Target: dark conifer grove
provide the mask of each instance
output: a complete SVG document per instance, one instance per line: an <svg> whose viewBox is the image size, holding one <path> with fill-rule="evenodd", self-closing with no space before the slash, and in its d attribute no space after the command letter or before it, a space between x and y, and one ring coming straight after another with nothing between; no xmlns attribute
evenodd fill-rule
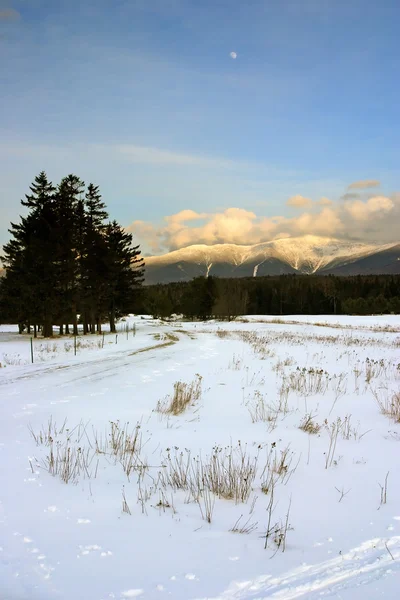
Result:
<svg viewBox="0 0 400 600"><path fill-rule="evenodd" d="M214 318L231 320L240 315L291 315L308 314L312 315L335 314L366 315L371 314L400 313L400 275L333 276L329 275L282 275L280 276L223 279L199 277L187 282L152 285L147 287L142 311L164 318L174 313L197 319Z"/></svg>
<svg viewBox="0 0 400 600"><path fill-rule="evenodd" d="M12 223L10 228L11 240L4 245L1 260L5 269L5 275L0 282L0 319L18 323L21 331L26 328L36 336L40 327L44 337L52 337L54 325L58 325L60 333L78 333L78 318L83 325L83 333L101 332L102 322L109 320L110 330L115 331L116 319L124 313L134 311L139 301L143 281L144 265L139 246L132 246L132 235L128 233L115 221L109 222L107 211L98 187L91 183L85 191L85 183L73 173L64 177L56 187L49 181L45 172L41 172L30 187L30 191L21 202L28 210L27 215L20 218L20 223Z"/></svg>

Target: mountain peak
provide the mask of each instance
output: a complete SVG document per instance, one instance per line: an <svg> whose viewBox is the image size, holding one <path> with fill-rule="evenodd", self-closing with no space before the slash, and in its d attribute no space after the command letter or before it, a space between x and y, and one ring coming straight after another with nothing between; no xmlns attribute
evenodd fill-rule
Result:
<svg viewBox="0 0 400 600"><path fill-rule="evenodd" d="M356 241L310 235L295 237L286 237L252 245L221 244L209 245L201 244L184 247L159 256L146 257L147 280L149 283L185 280L198 275L214 275L222 277L258 276L271 274L298 273L312 274L345 265L375 254L393 249L397 259L400 255L399 244L364 243Z"/></svg>

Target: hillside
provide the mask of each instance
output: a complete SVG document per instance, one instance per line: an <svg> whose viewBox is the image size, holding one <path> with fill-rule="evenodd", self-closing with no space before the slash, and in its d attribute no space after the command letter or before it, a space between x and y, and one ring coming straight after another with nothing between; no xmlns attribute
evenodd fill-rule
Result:
<svg viewBox="0 0 400 600"><path fill-rule="evenodd" d="M200 275L206 276L210 275L222 277L252 277L293 273L309 274L320 273L333 273L345 275L364 273L400 273L400 243L382 244L370 244L308 235L301 237L281 239L249 246L241 246L232 244L204 245L193 245L161 255L146 258L146 283L167 283L175 281L185 281Z"/></svg>

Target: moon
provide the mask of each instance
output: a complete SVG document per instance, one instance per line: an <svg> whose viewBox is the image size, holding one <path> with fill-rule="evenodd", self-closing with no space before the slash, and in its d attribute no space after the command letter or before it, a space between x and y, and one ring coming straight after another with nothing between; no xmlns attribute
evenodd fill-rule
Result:
<svg viewBox="0 0 400 600"><path fill-rule="evenodd" d="M231 53L230 51L230 56L232 59L236 59L237 57L237 53L233 51Z"/></svg>

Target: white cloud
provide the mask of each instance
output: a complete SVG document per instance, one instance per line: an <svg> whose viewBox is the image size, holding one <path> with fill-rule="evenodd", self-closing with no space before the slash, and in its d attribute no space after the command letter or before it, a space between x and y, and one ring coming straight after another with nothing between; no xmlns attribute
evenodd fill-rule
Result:
<svg viewBox="0 0 400 600"><path fill-rule="evenodd" d="M334 236L340 233L343 228L343 224L339 216L336 211L329 207L325 207L318 213L304 213L298 217L290 221L292 233L301 235L312 234L317 234L323 236Z"/></svg>
<svg viewBox="0 0 400 600"><path fill-rule="evenodd" d="M190 209L185 209L173 215L165 217L166 221L171 224L178 224L189 221L193 221L203 219L207 217L207 213L198 213Z"/></svg>
<svg viewBox="0 0 400 600"><path fill-rule="evenodd" d="M380 241L385 242L400 241L397 224L400 220L400 194L390 197L376 196L365 201L358 200L332 203L325 198L313 204L311 210L304 211L296 217L290 218L280 215L265 217L245 209L234 207L212 213L199 213L188 209L164 218L164 223L159 227L140 221L133 222L130 229L138 238L139 242L147 244L155 254L195 244L211 245L221 243L231 243L241 245L250 245L284 237L299 236L309 234L367 241Z"/></svg>
<svg viewBox="0 0 400 600"><path fill-rule="evenodd" d="M382 218L392 211L395 205L392 199L382 196L376 196L364 201L358 200L350 201L345 203L345 208L350 215L357 221L365 221L372 217L376 219Z"/></svg>
<svg viewBox="0 0 400 600"><path fill-rule="evenodd" d="M311 199L304 197L301 195L297 195L290 197L287 202L287 205L292 207L299 208L311 207L313 203Z"/></svg>
<svg viewBox="0 0 400 600"><path fill-rule="evenodd" d="M237 53L233 51L231 53L230 51L230 56L232 59L236 59L237 57Z"/></svg>
<svg viewBox="0 0 400 600"><path fill-rule="evenodd" d="M189 210L165 217L165 224L158 228L142 221L135 221L129 228L139 239L144 241L154 251L161 251L166 248L171 250L194 244L205 244L209 245L221 243L248 244L260 242L273 237L284 217L276 217L272 219L257 216L254 212L239 208L229 208L221 212L209 214L199 213ZM192 222L201 219L204 223L192 227Z"/></svg>
<svg viewBox="0 0 400 600"><path fill-rule="evenodd" d="M329 206L333 204L332 200L326 197L321 197L317 204L324 206Z"/></svg>
<svg viewBox="0 0 400 600"><path fill-rule="evenodd" d="M348 189L367 189L377 187L381 186L380 185L380 181L376 180L360 180L352 183L348 186Z"/></svg>
<svg viewBox="0 0 400 600"><path fill-rule="evenodd" d="M234 168L237 163L229 160L211 157L177 153L172 151L151 147L132 145L117 145L113 147L114 151L121 155L133 163L162 166L189 166L209 168ZM111 149L107 148L108 152Z"/></svg>

